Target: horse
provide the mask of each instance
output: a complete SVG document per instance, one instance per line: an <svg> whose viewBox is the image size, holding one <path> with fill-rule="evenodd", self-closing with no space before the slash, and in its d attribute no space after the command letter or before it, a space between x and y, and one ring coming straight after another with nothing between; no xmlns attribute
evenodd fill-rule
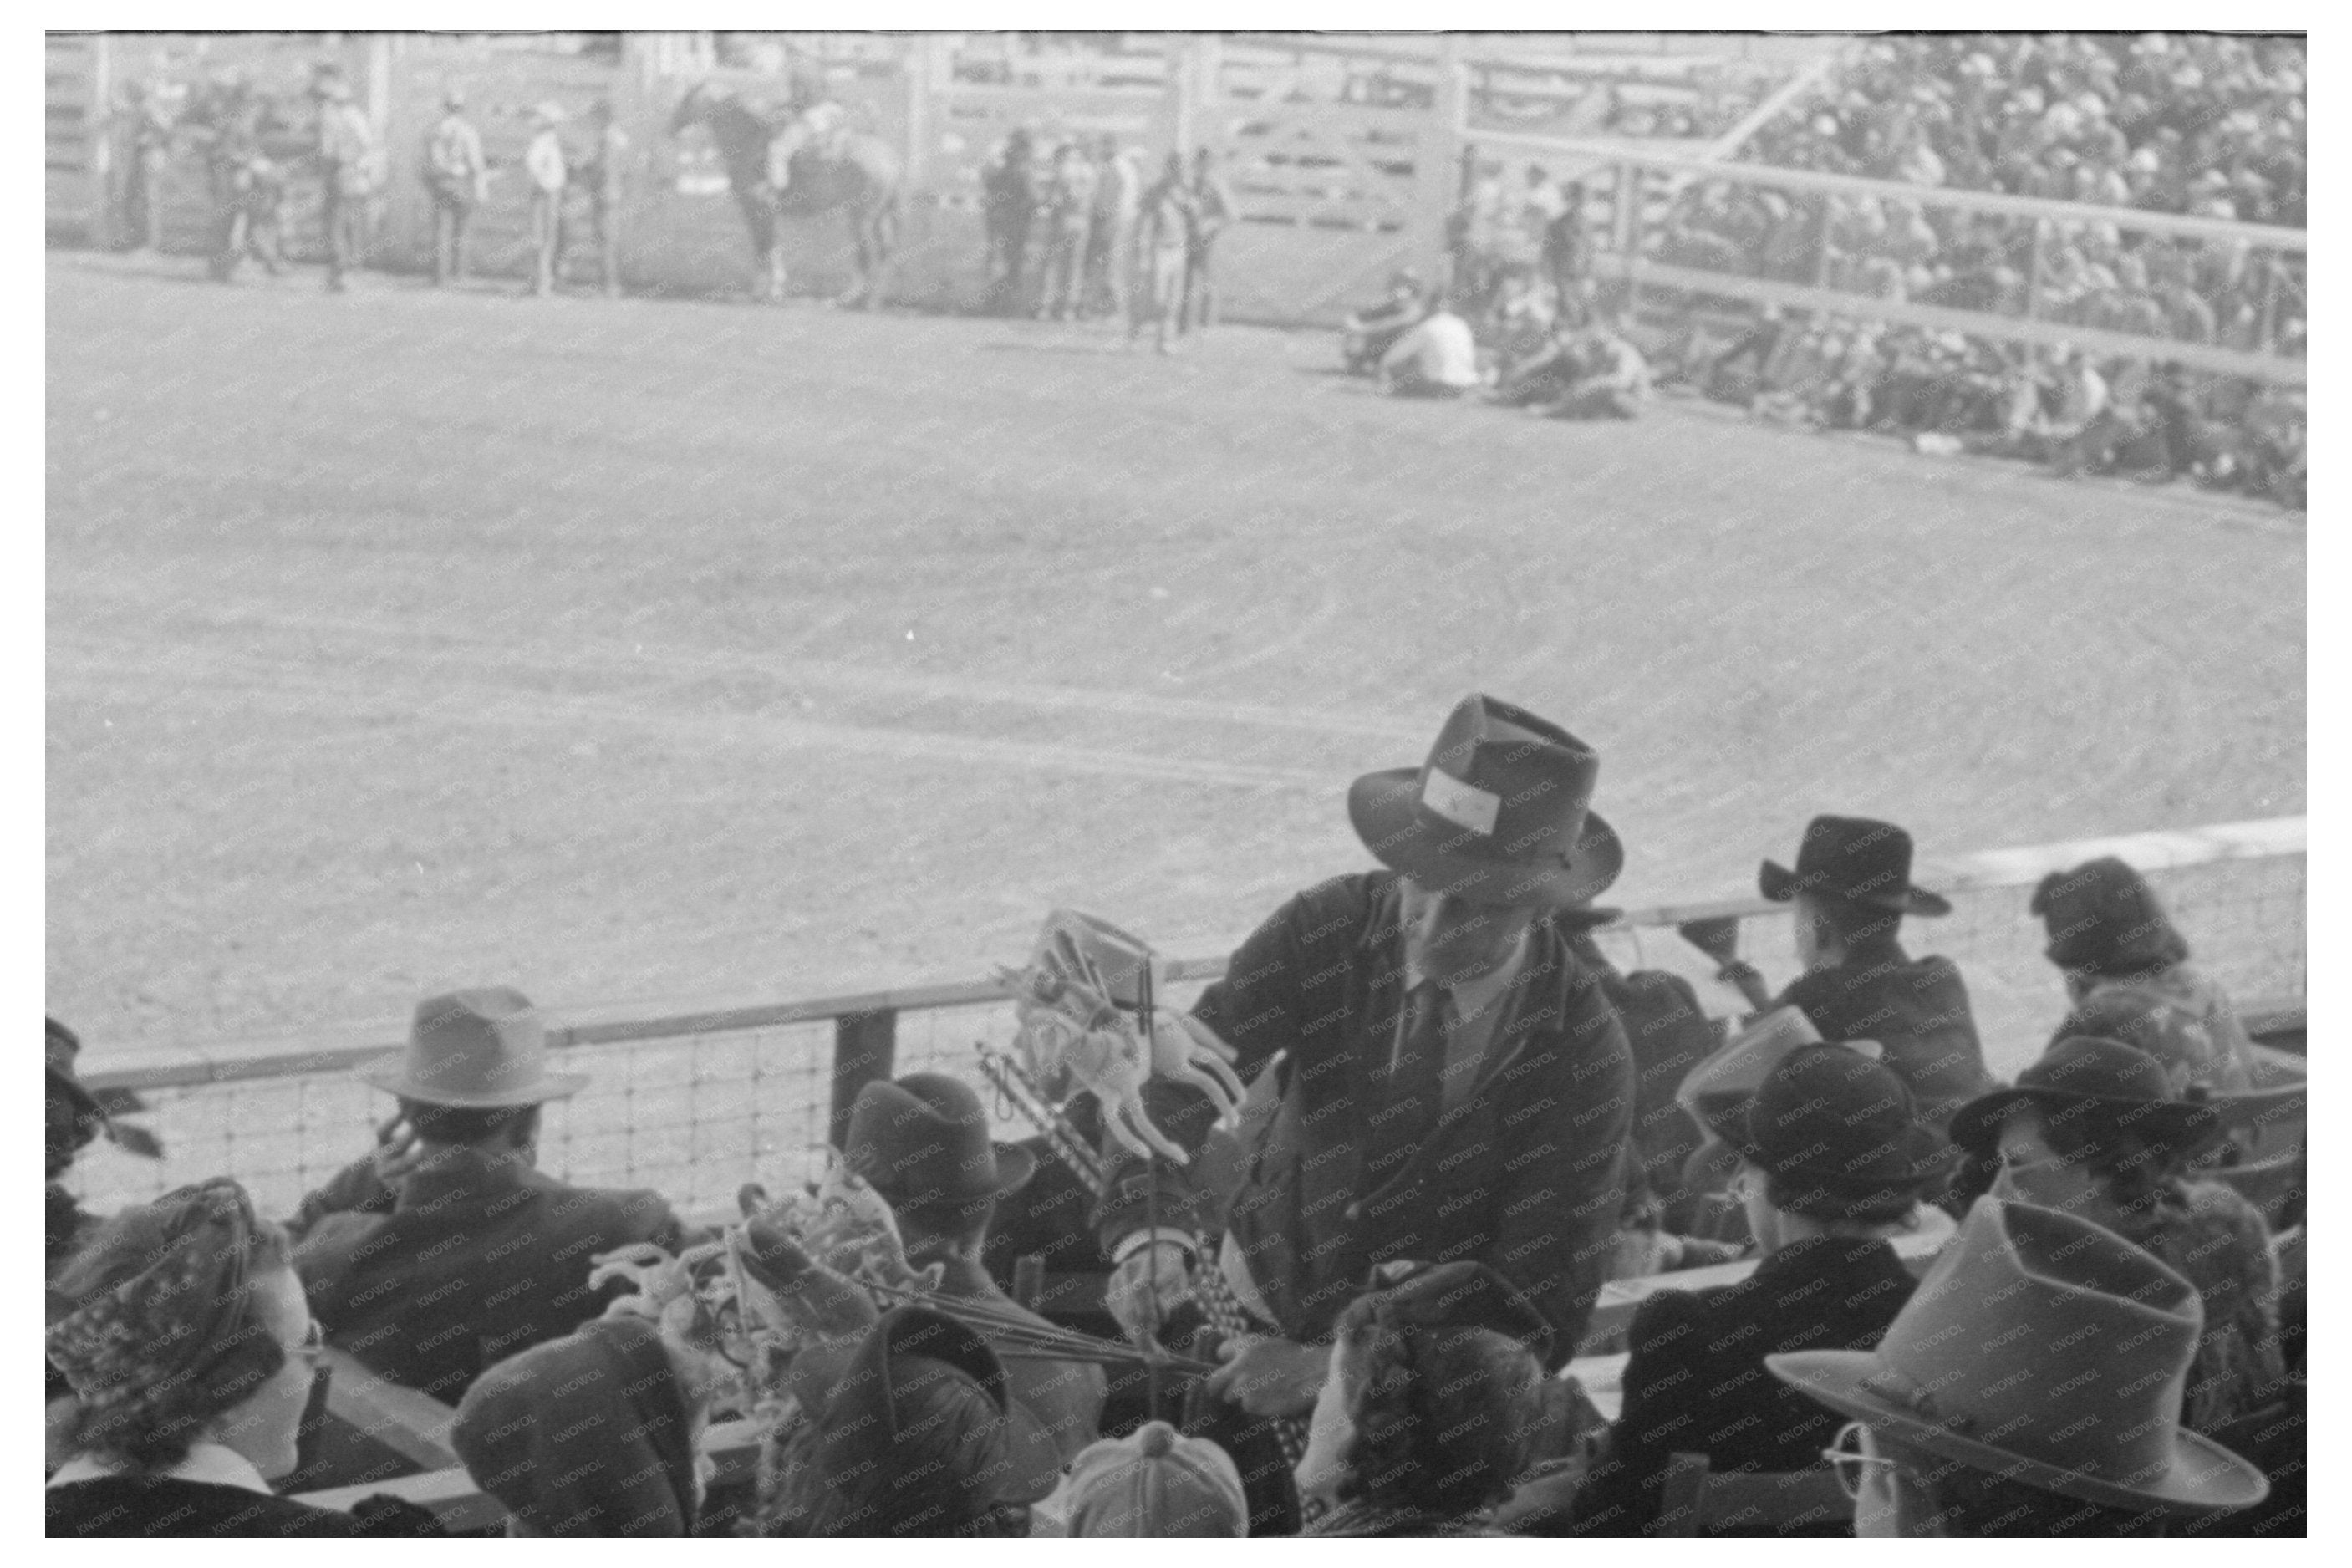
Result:
<svg viewBox="0 0 2352 1568"><path fill-rule="evenodd" d="M693 124L703 124L716 145L749 231L756 267L764 274L767 300L780 302L785 295L785 273L777 226L780 216L842 210L847 215L857 256L857 280L834 302L870 308L881 300L896 245L904 196L901 161L894 149L877 136L850 131L831 139L835 149L793 144L791 121L781 125L732 93L698 82L680 100L671 123L674 137ZM783 152L788 179L780 191L772 160Z"/></svg>

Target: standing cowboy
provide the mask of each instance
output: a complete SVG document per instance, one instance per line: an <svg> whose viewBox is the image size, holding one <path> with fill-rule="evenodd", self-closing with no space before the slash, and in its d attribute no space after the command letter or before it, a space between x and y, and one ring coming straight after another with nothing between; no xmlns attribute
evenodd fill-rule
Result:
<svg viewBox="0 0 2352 1568"><path fill-rule="evenodd" d="M1366 774L1349 792L1351 822L1384 870L1338 877L1295 897L1244 941L1194 1016L1236 1049L1235 1071L1251 1079L1276 1056L1278 1104L1225 1214L1215 1214L1192 1167L1163 1160L1154 1172L1113 1142L1103 1146L1109 1180L1097 1225L1117 1266L1108 1292L1112 1313L1134 1332L1182 1300L1194 1268L1216 1268L1264 1335L1233 1342L1207 1389L1260 1417L1307 1412L1327 1373L1333 1325L1377 1262L1479 1260L1508 1279L1558 1330L1554 1363L1574 1353L1613 1250L1634 1097L1633 1067L1618 1018L1549 916L1599 894L1622 868L1620 840L1590 807L1599 757L1569 732L1521 709L1474 695L1454 710L1423 766ZM1195 1089L1155 1081L1151 1117L1188 1151L1203 1146L1213 1109ZM1196 1238L1223 1229L1222 1246L1204 1257Z"/></svg>
<svg viewBox="0 0 2352 1568"><path fill-rule="evenodd" d="M1078 313L1084 299L1087 250L1099 173L1081 144L1072 141L1055 148L1041 195L1047 234L1036 319L1071 320Z"/></svg>
<svg viewBox="0 0 2352 1568"><path fill-rule="evenodd" d="M316 158L321 173L323 199L322 221L329 245L328 289L340 292L347 289L346 273L362 263L366 247L366 206L378 189L378 150L373 131L365 114L353 102L341 68L331 63L317 68L310 90L320 108Z"/></svg>
<svg viewBox="0 0 2352 1568"><path fill-rule="evenodd" d="M1017 127L1009 134L999 159L982 173L984 221L987 238L990 279L985 309L992 313L1012 314L1023 309L1024 272L1030 227L1036 201L1034 179L1032 138L1026 127Z"/></svg>
<svg viewBox="0 0 2352 1568"><path fill-rule="evenodd" d="M133 252L160 250L162 244L162 185L168 173L173 129L172 118L158 94L145 83L135 79L125 82L117 116L121 130L124 153L120 210L120 245Z"/></svg>
<svg viewBox="0 0 2352 1568"><path fill-rule="evenodd" d="M1216 319L1216 307L1213 277L1213 244L1218 235L1240 215L1229 186L1215 171L1211 149L1203 147L1195 150L1191 178L1193 220L1185 264L1183 321L1191 327L1205 331Z"/></svg>
<svg viewBox="0 0 2352 1568"><path fill-rule="evenodd" d="M1184 179L1181 155L1172 152L1167 155L1160 178L1143 194L1137 247L1147 269L1149 299L1155 321L1155 346L1161 354L1172 352L1172 337L1184 331L1184 280L1194 218L1194 198ZM1129 317L1128 339L1131 343L1139 334L1142 318L1139 310Z"/></svg>
<svg viewBox="0 0 2352 1568"><path fill-rule="evenodd" d="M1142 186L1141 174L1134 153L1121 146L1117 137L1106 134L1097 145L1097 174L1087 247L1087 298L1089 310L1097 300L1106 301L1111 318L1122 320L1129 314L1129 295L1133 283L1135 238Z"/></svg>
<svg viewBox="0 0 2352 1568"><path fill-rule="evenodd" d="M623 174L629 148L629 137L620 127L611 100L600 98L593 108L590 123L595 139L593 161L574 172L574 182L585 188L589 198L591 227L598 256L601 286L607 298L616 298L622 293L618 260L620 208L623 191Z"/></svg>
<svg viewBox="0 0 2352 1568"><path fill-rule="evenodd" d="M484 1369L509 1355L562 1336L600 1313L607 1295L588 1289L591 1257L644 1241L677 1252L686 1239L678 1221L656 1192L572 1188L535 1169L541 1106L579 1091L586 1077L547 1071L544 1024L526 998L508 987L493 987L439 995L419 1004L406 1050L360 1073L364 1081L398 1098L400 1110L378 1129L378 1146L305 1199L288 1226L310 1308L332 1342L387 1378L453 1403Z"/></svg>
<svg viewBox="0 0 2352 1568"><path fill-rule="evenodd" d="M453 86L443 94L443 114L426 138L423 172L434 209L435 247L432 280L436 285L464 279L466 232L475 208L487 198L488 170L478 132L466 116L464 93Z"/></svg>
<svg viewBox="0 0 2352 1568"><path fill-rule="evenodd" d="M568 175L565 154L558 129L564 117L561 107L551 101L539 104L533 111L533 136L526 150L524 163L531 192L531 228L534 259L533 294L541 297L551 296L562 245L563 199Z"/></svg>

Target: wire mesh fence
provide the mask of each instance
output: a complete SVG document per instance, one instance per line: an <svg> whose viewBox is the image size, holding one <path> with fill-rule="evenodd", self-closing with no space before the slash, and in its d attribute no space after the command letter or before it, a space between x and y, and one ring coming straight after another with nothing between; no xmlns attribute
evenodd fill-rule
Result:
<svg viewBox="0 0 2352 1568"><path fill-rule="evenodd" d="M644 1037L564 1047L558 1066L591 1078L578 1096L546 1107L540 1166L575 1184L653 1187L689 1215L730 1210L744 1182L789 1183L808 1174L827 1135L835 1038L832 1022L824 1020L678 1034L652 1022ZM146 1200L184 1183L226 1173L246 1183L265 1213L289 1214L305 1194L370 1147L372 1125L389 1112L387 1099L340 1068L273 1077L143 1088L144 1121L166 1148L163 1161L134 1160L101 1142L77 1163L71 1182L97 1213ZM2195 963L2242 1003L2301 1001L2305 986L2306 861L2300 849L2147 869L2191 944ZM1912 953L1943 952L1963 970L1989 1066L2005 1079L2038 1055L2067 1007L2060 973L2043 960L2042 923L2027 912L2033 876L1956 889L1948 919L1907 921L1904 938ZM894 1073L945 1072L979 1084L974 1046L1010 1047L1014 1025L1009 1004L983 1001L904 1008L898 1013ZM1712 978L1712 963L1674 934L1678 910L1654 910L1601 935L1601 949L1619 968L1666 968L1691 980L1710 1014L1729 1016L1743 1004ZM1784 909L1743 913L1740 951L1778 985L1799 973ZM996 1107L1000 1137L1024 1137L1030 1130ZM1190 1006L1199 983L1170 987L1168 1005Z"/></svg>

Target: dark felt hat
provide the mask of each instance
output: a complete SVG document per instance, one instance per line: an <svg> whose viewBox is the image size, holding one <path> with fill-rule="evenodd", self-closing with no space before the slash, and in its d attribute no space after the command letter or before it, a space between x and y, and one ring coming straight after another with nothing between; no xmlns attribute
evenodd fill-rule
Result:
<svg viewBox="0 0 2352 1568"><path fill-rule="evenodd" d="M1950 1152L1942 1137L1920 1124L1908 1086L1882 1062L1840 1045L1801 1046L1782 1058L1750 1100L1737 1124L1724 1127L1727 1142L1749 1163L1795 1187L1806 1187L1809 1203L1795 1205L1809 1210L1826 1203L1861 1212L1898 1203L1945 1173Z"/></svg>
<svg viewBox="0 0 2352 1568"><path fill-rule="evenodd" d="M1900 913L1937 916L1949 914L1951 906L1943 897L1912 884L1913 841L1908 832L1892 824L1864 818L1821 815L1807 825L1793 871L1769 858L1760 864L1759 888L1766 899L1785 903L1800 893L1822 893Z"/></svg>
<svg viewBox="0 0 2352 1568"><path fill-rule="evenodd" d="M1482 1328L1520 1342L1540 1360L1549 1360L1554 1331L1547 1319L1508 1279L1483 1262L1459 1261L1435 1265L1413 1260L1396 1260L1372 1266L1364 1294L1350 1310L1376 1303L1392 1321L1411 1328Z"/></svg>
<svg viewBox="0 0 2352 1568"><path fill-rule="evenodd" d="M960 1080L945 1075L924 1073L865 1085L853 1107L845 1148L846 1164L894 1206L969 1203L1004 1196L1024 1185L1037 1168L1034 1153L1018 1145L992 1142L984 1108L975 1091Z"/></svg>
<svg viewBox="0 0 2352 1568"><path fill-rule="evenodd" d="M1454 709L1423 766L1370 773L1356 780L1348 795L1350 818L1360 838L1380 860L1430 890L1495 905L1570 906L1590 903L1622 874L1624 854L1619 837L1590 806L1600 766L1597 752L1564 730L1518 707L1475 694Z"/></svg>
<svg viewBox="0 0 2352 1568"><path fill-rule="evenodd" d="M2118 858L2102 857L2043 878L2030 899L2029 912L2043 920L2049 940L2044 953L2055 966L2105 974L2131 974L2166 968L2189 957L2189 946L2170 921L2154 889L2139 873Z"/></svg>
<svg viewBox="0 0 2352 1568"><path fill-rule="evenodd" d="M2001 1123L2019 1105L2032 1104L2049 1120L2080 1121L2100 1131L2133 1136L2152 1148L2178 1156L2194 1152L2216 1135L2221 1125L2219 1112L2210 1105L2176 1099L2164 1067L2150 1055L2114 1039L2077 1036L2054 1043L2041 1059L2021 1072L2015 1087L1981 1096L1959 1108L1950 1123L1953 1142L1974 1153L1990 1153L1996 1146Z"/></svg>
<svg viewBox="0 0 2352 1568"><path fill-rule="evenodd" d="M74 1125L74 1147L83 1147L109 1128L108 1115L94 1096L79 1083L75 1067L80 1045L75 1032L52 1017L46 1017L47 1093L69 1106Z"/></svg>
<svg viewBox="0 0 2352 1568"><path fill-rule="evenodd" d="M898 1450L910 1434L901 1418L901 1402L908 1394L945 1377L965 1383L993 1412L985 1417L987 1458L963 1476L939 1472L907 1479L908 1503L949 1497L964 1517L975 1516L990 1506L1029 1503L1047 1496L1060 1481L1061 1458L1054 1440L1027 1408L1013 1401L1001 1360L974 1329L930 1308L903 1304L886 1314L859 1342L814 1344L794 1355L788 1381L803 1409L821 1423L818 1460L829 1477L899 1468Z"/></svg>

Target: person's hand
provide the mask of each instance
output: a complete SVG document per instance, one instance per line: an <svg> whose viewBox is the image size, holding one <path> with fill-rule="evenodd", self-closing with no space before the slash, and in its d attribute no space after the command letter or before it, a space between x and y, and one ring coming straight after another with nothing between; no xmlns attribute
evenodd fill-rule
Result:
<svg viewBox="0 0 2352 1568"><path fill-rule="evenodd" d="M1272 1337L1241 1336L1223 1343L1219 1353L1224 1364L1208 1377L1204 1387L1209 1395L1239 1405L1249 1415L1262 1417L1303 1415L1311 1411L1328 1375L1331 1346L1300 1345Z"/></svg>
<svg viewBox="0 0 2352 1568"><path fill-rule="evenodd" d="M1738 921L1736 917L1721 917L1685 921L1677 926L1678 934L1721 967L1729 964L1737 956Z"/></svg>
<svg viewBox="0 0 2352 1568"><path fill-rule="evenodd" d="M397 1192L402 1183L423 1163L425 1150L415 1127L398 1111L376 1129L376 1145L372 1159L375 1180L387 1190Z"/></svg>
<svg viewBox="0 0 2352 1568"><path fill-rule="evenodd" d="M1139 1342L1158 1325L1164 1322L1191 1296L1191 1259L1186 1248L1171 1241L1156 1241L1140 1247L1119 1263L1111 1275L1106 1291L1108 1310L1130 1338Z"/></svg>

